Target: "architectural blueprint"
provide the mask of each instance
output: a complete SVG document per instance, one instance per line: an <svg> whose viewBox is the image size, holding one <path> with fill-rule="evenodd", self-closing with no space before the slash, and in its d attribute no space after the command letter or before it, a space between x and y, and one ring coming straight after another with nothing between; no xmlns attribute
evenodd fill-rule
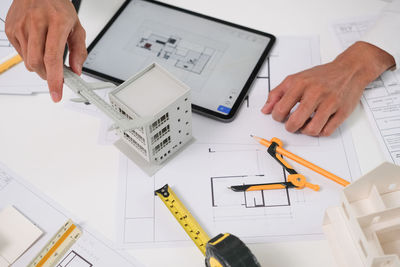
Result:
<svg viewBox="0 0 400 267"><path fill-rule="evenodd" d="M215 67L225 52L229 45L205 36L197 35L181 28L176 27L169 25L169 26L149 20L144 20L134 36L126 45L124 49L127 53L134 54L135 58L136 64L141 64L142 68L148 65L154 61L167 68L171 73L190 86L194 91L201 91L203 87L213 73ZM89 58L88 64L91 63Z"/></svg>
<svg viewBox="0 0 400 267"><path fill-rule="evenodd" d="M42 230L44 234L41 237L32 247L19 258L13 266L26 266L47 243L66 221L71 218L77 223L79 222L55 203L49 199L21 178L14 174L4 166L0 164L0 210L7 206L11 205ZM114 266L128 267L137 266L143 266L124 253L115 249L112 245L93 230L78 224L83 233L76 243L74 244L56 266L61 267L82 267L101 266L105 267Z"/></svg>
<svg viewBox="0 0 400 267"><path fill-rule="evenodd" d="M19 64L13 67L4 73L0 74L0 94L30 94L35 93L48 92L47 83L34 73L30 73L25 67L23 63L19 63ZM9 42L5 33L5 20L7 12L12 1L8 0L2 0L0 3L0 62L2 62L16 52Z"/></svg>
<svg viewBox="0 0 400 267"><path fill-rule="evenodd" d="M380 144L380 146L385 155L386 160L395 164L400 165L400 70L393 71L389 70L384 73L377 79L366 87L362 99L363 106L373 130ZM361 38L364 33L374 24L377 18L372 17L361 19L351 19L347 21L337 22L332 25L337 38L340 42L342 49L346 49L350 45Z"/></svg>
<svg viewBox="0 0 400 267"><path fill-rule="evenodd" d="M142 37L137 45L139 47L157 55L157 57L167 60L172 60L175 67L200 75L213 55L215 51L213 48L206 47L195 45L189 43L185 44L181 37L177 36L164 36L151 33L147 37Z"/></svg>
<svg viewBox="0 0 400 267"><path fill-rule="evenodd" d="M293 164L294 168L307 177L311 183L319 184L322 188L320 192L290 189L240 193L234 192L227 188L232 185L256 183L285 182L288 174L266 153L266 148L256 144L249 134L255 134L269 139L276 136L282 140L286 149L301 156L314 163L325 168L350 181L359 176L358 164L350 135L346 128L341 128L330 138L315 138L287 132L282 123L275 122L268 116L262 114L260 110L266 99L269 90L278 84L286 75L319 64L319 38L305 37L278 37L278 43L269 60L265 65L254 85L237 118L231 123L222 123L197 115L193 119L193 132L196 142L189 146L172 160L154 176L149 177L124 157L121 158L120 173L120 193L118 221L118 237L121 247L164 246L189 242L187 236L158 198L154 196L154 191L168 183L210 236L223 232L229 232L238 236L247 242L261 242L305 238L320 238L322 234L321 226L324 211L326 207L337 204L340 198L341 186L297 164Z"/></svg>

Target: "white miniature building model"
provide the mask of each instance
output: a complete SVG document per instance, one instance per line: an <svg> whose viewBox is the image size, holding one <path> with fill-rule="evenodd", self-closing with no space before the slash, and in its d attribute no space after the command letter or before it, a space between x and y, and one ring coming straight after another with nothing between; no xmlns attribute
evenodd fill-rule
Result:
<svg viewBox="0 0 400 267"><path fill-rule="evenodd" d="M190 88L175 78L160 66L154 63L110 92L109 97L111 105L106 102L93 92L94 90L112 87L116 87L109 83L87 83L68 68L64 67L64 82L81 97L73 101L80 102L89 102L97 107L115 123L111 128L116 130L121 139L115 144L126 156L139 165L147 174L151 175L161 168L163 163L186 144L192 140L192 116L190 96Z"/></svg>
<svg viewBox="0 0 400 267"><path fill-rule="evenodd" d="M340 206L327 209L324 220L323 227L325 233L333 250L334 257L337 262L337 266L344 267L400 267L400 167L389 163L385 163L380 166L343 189L342 202Z"/></svg>
<svg viewBox="0 0 400 267"><path fill-rule="evenodd" d="M172 76L164 69L156 64L152 65L114 89L109 95L110 100L114 109L127 118L133 120L140 118L144 119L148 122L141 127L127 131L119 130L122 140L142 158L147 162L151 164L160 164L166 160L176 151L189 142L192 138L192 117L190 95L190 89L184 84ZM132 158L132 153L126 153L128 157ZM133 160L137 162L137 157L133 156ZM127 149L121 149L125 152Z"/></svg>

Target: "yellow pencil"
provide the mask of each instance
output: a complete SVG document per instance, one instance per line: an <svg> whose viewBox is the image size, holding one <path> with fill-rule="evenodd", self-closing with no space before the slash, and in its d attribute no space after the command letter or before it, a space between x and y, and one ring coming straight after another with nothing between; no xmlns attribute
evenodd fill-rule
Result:
<svg viewBox="0 0 400 267"><path fill-rule="evenodd" d="M348 186L349 182L335 175L310 162L309 162L302 158L286 150L279 146L277 146L276 151L280 154L287 157L304 166L310 169L343 186ZM272 142L262 138L256 136L250 135L261 144L267 147L269 147L272 143Z"/></svg>
<svg viewBox="0 0 400 267"><path fill-rule="evenodd" d="M0 74L4 72L17 64L23 61L20 55L18 54L9 59L3 63L0 64Z"/></svg>

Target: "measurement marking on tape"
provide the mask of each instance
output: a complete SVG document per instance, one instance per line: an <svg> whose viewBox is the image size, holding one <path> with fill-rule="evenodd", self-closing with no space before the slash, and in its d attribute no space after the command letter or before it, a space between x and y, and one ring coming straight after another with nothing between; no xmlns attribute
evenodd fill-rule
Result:
<svg viewBox="0 0 400 267"><path fill-rule="evenodd" d="M160 198L175 218L183 228L192 240L204 255L206 254L206 244L210 239L206 233L191 214L186 208L183 204L168 185L166 185L160 189L155 192Z"/></svg>

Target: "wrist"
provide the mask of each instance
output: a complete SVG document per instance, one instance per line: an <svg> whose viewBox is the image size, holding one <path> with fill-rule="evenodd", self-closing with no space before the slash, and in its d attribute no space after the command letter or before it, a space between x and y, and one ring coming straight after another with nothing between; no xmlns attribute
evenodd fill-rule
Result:
<svg viewBox="0 0 400 267"><path fill-rule="evenodd" d="M354 44L347 49L334 60L340 66L348 70L349 74L359 82L365 85L365 86L377 78L385 71L389 69L395 65L395 61L393 57L389 54L383 50L371 44L364 42L359 41Z"/></svg>

